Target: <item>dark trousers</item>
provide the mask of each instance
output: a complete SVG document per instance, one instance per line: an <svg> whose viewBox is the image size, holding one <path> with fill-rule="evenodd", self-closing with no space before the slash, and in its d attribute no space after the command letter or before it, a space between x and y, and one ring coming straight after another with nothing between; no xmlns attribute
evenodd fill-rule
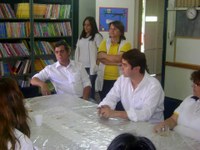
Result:
<svg viewBox="0 0 200 150"><path fill-rule="evenodd" d="M91 89L90 98L94 99L95 101L95 81L97 77L97 75L90 75L90 68L85 68L87 73L88 73L89 77L90 77L90 81L92 86Z"/></svg>
<svg viewBox="0 0 200 150"><path fill-rule="evenodd" d="M101 90L99 93L101 100L101 101L105 98L107 94L113 86L116 80L104 80L103 83L104 81L103 86L102 92Z"/></svg>

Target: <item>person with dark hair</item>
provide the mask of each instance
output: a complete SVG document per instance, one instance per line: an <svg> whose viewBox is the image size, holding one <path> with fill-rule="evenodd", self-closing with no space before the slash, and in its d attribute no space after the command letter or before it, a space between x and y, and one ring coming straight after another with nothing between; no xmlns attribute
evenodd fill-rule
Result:
<svg viewBox="0 0 200 150"><path fill-rule="evenodd" d="M51 91L50 91L46 82L47 80L51 81L54 86L55 90L57 94L62 94L66 93L72 95L88 100L88 99L90 95L91 84L89 78L89 77L85 69L82 65L81 63L76 62L72 60L70 60L70 48L66 42L62 40L63 41L58 41L55 45L55 55L57 60L58 61L53 64L47 66L42 70L38 73L32 77L31 82L32 85L39 86L43 95L47 95L51 94Z"/></svg>
<svg viewBox="0 0 200 150"><path fill-rule="evenodd" d="M29 138L30 136L30 129L28 125L28 114L23 101L23 95L20 90L15 80L14 80L10 78L1 78L0 81L0 149L2 150L6 150L10 149L15 150L33 150L33 147L32 143Z"/></svg>
<svg viewBox="0 0 200 150"><path fill-rule="evenodd" d="M154 131L158 133L162 132L166 127L172 130L173 129L179 133L197 140L200 141L200 96L200 70L196 70L198 71L194 71L191 75L191 79L193 83L192 87L193 89L193 95L191 95L185 98L183 101L174 112L172 116L165 120L165 121L158 124L154 127Z"/></svg>
<svg viewBox="0 0 200 150"><path fill-rule="evenodd" d="M91 98L94 99L95 99L95 82L97 75L97 70L98 68L96 63L97 59L97 54L98 48L102 40L102 36L98 31L95 19L94 18L94 17L89 16L85 18L83 22L83 29L81 34L77 42L75 54L75 61L82 63L90 77L91 85L92 83L91 94Z"/></svg>
<svg viewBox="0 0 200 150"><path fill-rule="evenodd" d="M125 133L121 134L114 138L113 140L108 147L107 150L156 150L155 146L154 145L149 139L145 137L135 136L133 134L129 133Z"/></svg>
<svg viewBox="0 0 200 150"><path fill-rule="evenodd" d="M101 100L105 97L112 87L113 87L114 83L121 74L121 57L123 53L131 49L131 44L126 39L124 33L124 26L122 22L118 21L114 21L110 23L109 24L109 38L105 40L102 41L99 47L98 55L97 56L99 62L99 70L97 74L96 86L96 90L99 91L100 96Z"/></svg>
<svg viewBox="0 0 200 150"><path fill-rule="evenodd" d="M143 121L158 122L163 121L164 117L163 118L164 103L163 105L164 99L164 93L162 88L158 80L147 73L147 66L146 61L145 54L141 52L137 49L133 49L126 52L122 54L122 70L123 74L118 78L113 87L103 100L98 107L99 108L98 112L101 117L107 118L118 117L131 120L136 122L139 121ZM115 110L116 105L120 100L123 105L124 111Z"/></svg>

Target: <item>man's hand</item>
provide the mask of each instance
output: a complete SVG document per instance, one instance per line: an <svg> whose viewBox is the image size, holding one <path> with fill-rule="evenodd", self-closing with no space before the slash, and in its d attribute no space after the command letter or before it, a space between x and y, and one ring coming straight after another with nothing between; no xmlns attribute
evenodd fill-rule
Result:
<svg viewBox="0 0 200 150"><path fill-rule="evenodd" d="M49 89L47 84L45 83L43 83L41 87L41 91L42 95L50 95L51 93L51 91Z"/></svg>
<svg viewBox="0 0 200 150"><path fill-rule="evenodd" d="M107 105L102 105L102 106L97 109L99 109L98 113L100 117L108 118L112 117L112 116L114 112L114 110L113 110Z"/></svg>

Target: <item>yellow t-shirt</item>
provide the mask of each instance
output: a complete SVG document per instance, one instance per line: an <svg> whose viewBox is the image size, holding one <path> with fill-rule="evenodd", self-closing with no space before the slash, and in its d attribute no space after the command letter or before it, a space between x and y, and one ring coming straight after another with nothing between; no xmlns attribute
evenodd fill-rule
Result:
<svg viewBox="0 0 200 150"><path fill-rule="evenodd" d="M104 79L107 80L115 80L119 77L119 73L118 66L114 65L105 65L104 75ZM113 55L117 55L118 53L118 49L120 44L111 44L110 49L108 51L108 53L107 53L106 40L103 40L100 45L99 48L98 52L104 52L108 54ZM128 42L127 42L121 47L120 52L121 55L122 53L127 51L131 49L131 44Z"/></svg>

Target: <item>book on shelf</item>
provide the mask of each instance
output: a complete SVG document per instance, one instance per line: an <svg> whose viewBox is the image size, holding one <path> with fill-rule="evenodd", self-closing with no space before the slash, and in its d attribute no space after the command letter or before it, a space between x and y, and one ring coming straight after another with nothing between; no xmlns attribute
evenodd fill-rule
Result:
<svg viewBox="0 0 200 150"><path fill-rule="evenodd" d="M30 81L30 79L23 80L19 79L21 80L18 80L18 85L22 88L30 87L31 86Z"/></svg>
<svg viewBox="0 0 200 150"><path fill-rule="evenodd" d="M1 65L2 67L2 76L9 75L10 75L10 67L8 63L4 62L3 61Z"/></svg>
<svg viewBox="0 0 200 150"><path fill-rule="evenodd" d="M47 5L45 4L35 4L33 5L34 13L33 11L34 17L35 18L44 18L45 16L45 14L47 10Z"/></svg>
<svg viewBox="0 0 200 150"><path fill-rule="evenodd" d="M31 64L31 60L27 59L25 62L25 65L23 70L23 74L25 74L29 73Z"/></svg>
<svg viewBox="0 0 200 150"><path fill-rule="evenodd" d="M50 65L54 63L54 60L52 59L42 60L44 59L36 59L34 63L35 71L39 72L40 71L48 65Z"/></svg>
<svg viewBox="0 0 200 150"><path fill-rule="evenodd" d="M25 19L30 18L30 12L29 3L18 3L16 6L16 16L17 18L21 18Z"/></svg>
<svg viewBox="0 0 200 150"><path fill-rule="evenodd" d="M53 18L57 19L59 18L61 19L70 18L71 5L66 4L68 5L53 4L48 4L47 7L45 15L45 18Z"/></svg>
<svg viewBox="0 0 200 150"><path fill-rule="evenodd" d="M72 31L70 22L66 22L65 25L66 23L67 34L68 36L72 36Z"/></svg>
<svg viewBox="0 0 200 150"><path fill-rule="evenodd" d="M3 62L1 60L0 63L0 76L3 76L4 74L3 66Z"/></svg>
<svg viewBox="0 0 200 150"><path fill-rule="evenodd" d="M0 18L16 18L14 11L9 3L0 3Z"/></svg>
<svg viewBox="0 0 200 150"><path fill-rule="evenodd" d="M63 19L68 18L70 17L71 5L52 4L34 4L33 7L33 12L34 18L52 18L59 19L57 18ZM30 12L29 14L30 9L29 7L29 3L18 3L16 9L16 17L19 18L29 18L30 16Z"/></svg>
<svg viewBox="0 0 200 150"><path fill-rule="evenodd" d="M29 56L30 54L28 49L24 43L24 42L20 43L0 43L0 50L2 54L2 57L6 57L19 56Z"/></svg>
<svg viewBox="0 0 200 150"><path fill-rule="evenodd" d="M7 36L6 27L5 23L2 23L1 21L0 26L0 38L6 38Z"/></svg>
<svg viewBox="0 0 200 150"><path fill-rule="evenodd" d="M17 71L19 67L22 62L21 60L17 60L17 62L12 66L12 70L13 74L17 74Z"/></svg>

